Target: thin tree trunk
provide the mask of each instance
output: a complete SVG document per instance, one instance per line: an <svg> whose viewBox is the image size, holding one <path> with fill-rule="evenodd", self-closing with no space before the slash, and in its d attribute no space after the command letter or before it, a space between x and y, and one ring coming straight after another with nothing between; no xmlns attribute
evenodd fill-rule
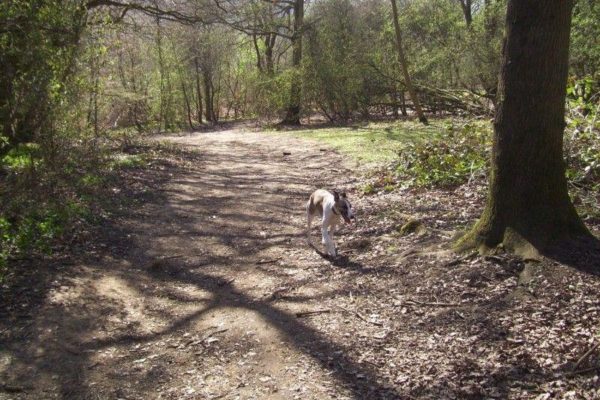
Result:
<svg viewBox="0 0 600 400"><path fill-rule="evenodd" d="M292 37L292 46L293 50L292 59L292 66L294 70L291 80L290 98L285 117L281 124L286 125L300 125L301 99L301 84L300 69L302 58L302 32L304 8L304 0L294 0L294 31Z"/></svg>
<svg viewBox="0 0 600 400"><path fill-rule="evenodd" d="M276 34L271 33L266 36L264 41L265 45L265 66L268 76L272 76L274 73L273 50L276 42Z"/></svg>
<svg viewBox="0 0 600 400"><path fill-rule="evenodd" d="M196 110L198 123L201 124L203 123L202 112L203 107L202 100L201 88L200 79L200 70L197 55L195 58L194 56L195 72L196 84L197 102L197 106Z"/></svg>
<svg viewBox="0 0 600 400"><path fill-rule="evenodd" d="M186 106L187 117L188 123L190 130L194 129L192 118L191 106L189 98L187 92L185 84L185 82L182 69L180 67L179 71L180 79L180 83L184 100L184 102Z"/></svg>
<svg viewBox="0 0 600 400"><path fill-rule="evenodd" d="M461 9L462 9L465 20L467 27L470 27L472 23L472 0L460 0Z"/></svg>
<svg viewBox="0 0 600 400"><path fill-rule="evenodd" d="M220 104L220 98L219 100L220 90L220 83L217 89L216 91L215 89L213 79L210 80L211 92L211 103L212 103L211 107L212 113L213 123L217 123L220 117L220 109L218 105ZM214 78L214 75L211 77Z"/></svg>
<svg viewBox="0 0 600 400"><path fill-rule="evenodd" d="M407 62L405 58L402 46L401 34L398 19L398 14L396 0L390 0L392 5L393 19L395 31L398 57L398 61L400 65L405 82L408 91L420 122L421 122L427 126L428 122L421 108L418 97L412 83L408 70Z"/></svg>
<svg viewBox="0 0 600 400"><path fill-rule="evenodd" d="M213 102L213 96L212 89L210 72L205 70L203 73L204 92L205 112L205 116L207 121L212 123L216 122L214 117Z"/></svg>
<svg viewBox="0 0 600 400"><path fill-rule="evenodd" d="M572 5L571 0L509 0L506 20L507 36L503 52L503 60L499 88L499 105L495 116L491 175L487 203L480 219L469 233L458 242L458 248L480 247L481 252L500 244L522 255L534 257L579 236L591 236L578 216L568 194L563 151L564 109L568 68L569 35Z"/></svg>
<svg viewBox="0 0 600 400"><path fill-rule="evenodd" d="M258 45L257 37L256 33L253 33L252 36L253 43L256 55L257 67L258 70L261 74L263 72L262 59Z"/></svg>
<svg viewBox="0 0 600 400"><path fill-rule="evenodd" d="M406 102L405 92L403 89L400 93L401 99L401 112L403 117L407 117L408 115L407 111Z"/></svg>
<svg viewBox="0 0 600 400"><path fill-rule="evenodd" d="M98 105L99 79L99 71L96 71L96 74L94 78L93 97L93 113L94 133L95 137L99 137L99 123L98 118L99 110Z"/></svg>
<svg viewBox="0 0 600 400"><path fill-rule="evenodd" d="M165 103L164 92L165 88L164 81L164 64L162 50L162 41L160 25L160 20L157 16L156 21L157 27L156 38L156 42L158 53L159 66L160 82L160 94L159 92L160 99L158 128L158 132L160 132L165 118Z"/></svg>

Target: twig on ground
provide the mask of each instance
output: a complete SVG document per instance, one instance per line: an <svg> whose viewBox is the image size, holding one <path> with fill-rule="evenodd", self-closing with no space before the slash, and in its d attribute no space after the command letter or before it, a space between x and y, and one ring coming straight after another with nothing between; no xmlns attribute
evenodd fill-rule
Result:
<svg viewBox="0 0 600 400"><path fill-rule="evenodd" d="M565 375L571 376L575 375L582 374L598 370L600 370L600 366L594 366L596 367L592 367L579 370L575 370L567 373Z"/></svg>
<svg viewBox="0 0 600 400"><path fill-rule="evenodd" d="M450 261L445 264L444 267L448 267L456 265L473 257L479 253L476 251L475 251L468 254Z"/></svg>
<svg viewBox="0 0 600 400"><path fill-rule="evenodd" d="M282 259L282 257L277 257L279 258L271 259L260 260L256 262L257 265L266 264L274 263Z"/></svg>
<svg viewBox="0 0 600 400"><path fill-rule="evenodd" d="M292 288L293 287L286 286L278 288L275 290L269 295L264 294L266 298L267 296L267 300L270 301L277 299L278 299L281 294L291 290Z"/></svg>
<svg viewBox="0 0 600 400"><path fill-rule="evenodd" d="M574 373L577 369L600 345L600 342L598 342L583 354L578 360L572 369ZM596 368L600 368L600 367L596 367Z"/></svg>
<svg viewBox="0 0 600 400"><path fill-rule="evenodd" d="M230 279L223 281L218 282L217 285L220 287L227 285L229 285L235 281L235 278L230 278Z"/></svg>
<svg viewBox="0 0 600 400"><path fill-rule="evenodd" d="M365 322L378 326L383 326L383 323L375 321L368 320L367 318L362 315L357 311L353 311L340 306L337 306L339 309L346 312L354 315Z"/></svg>
<svg viewBox="0 0 600 400"><path fill-rule="evenodd" d="M405 301L408 303L412 303L415 305L426 306L430 306L449 307L459 306L462 304L456 303L435 302L423 302L412 299L409 299Z"/></svg>
<svg viewBox="0 0 600 400"><path fill-rule="evenodd" d="M180 258L184 257L184 255L173 255L175 256L162 257L158 257L158 258L153 260L146 263L142 268L147 268L153 266L157 266L158 264L159 263L164 262L164 261L173 259Z"/></svg>
<svg viewBox="0 0 600 400"><path fill-rule="evenodd" d="M202 343L211 337L217 334L225 332L229 329L227 328L222 328L224 329L217 330L213 332L206 334L201 340Z"/></svg>
<svg viewBox="0 0 600 400"><path fill-rule="evenodd" d="M17 393L24 392L25 390L25 388L21 386L14 385L8 384L1 384L0 386L0 390L9 393Z"/></svg>
<svg viewBox="0 0 600 400"><path fill-rule="evenodd" d="M503 257L492 255L488 255L484 256L484 260L496 262L498 264L502 264L507 261L507 259Z"/></svg>
<svg viewBox="0 0 600 400"><path fill-rule="evenodd" d="M323 310L319 310L307 311L299 312L295 313L295 316L298 318L304 317L321 314L326 313L330 313L331 311L331 309L321 309Z"/></svg>

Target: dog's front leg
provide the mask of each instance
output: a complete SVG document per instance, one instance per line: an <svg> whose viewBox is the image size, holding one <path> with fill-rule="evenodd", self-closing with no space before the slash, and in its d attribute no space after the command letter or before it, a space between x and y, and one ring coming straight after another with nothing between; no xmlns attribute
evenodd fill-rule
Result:
<svg viewBox="0 0 600 400"><path fill-rule="evenodd" d="M335 224L331 224L329 228L329 238L331 242L331 243L335 243L334 234L336 231L336 226L338 226L334 223Z"/></svg>
<svg viewBox="0 0 600 400"><path fill-rule="evenodd" d="M332 240L328 231L328 225L324 223L322 226L322 243L326 246L327 252L330 256L335 257L336 253L335 246Z"/></svg>

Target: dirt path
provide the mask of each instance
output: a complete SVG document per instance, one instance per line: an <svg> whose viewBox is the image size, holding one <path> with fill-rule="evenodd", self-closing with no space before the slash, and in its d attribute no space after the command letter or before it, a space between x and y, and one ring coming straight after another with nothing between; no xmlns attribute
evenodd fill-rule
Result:
<svg viewBox="0 0 600 400"><path fill-rule="evenodd" d="M17 397L130 398L266 398L280 399L300 398L353 397L353 377L344 370L360 368L344 357L342 344L333 342L293 313L321 308L318 300L338 286L318 279L331 264L306 246L303 234L304 222L302 207L308 192L333 178L336 185L351 185L352 179L345 175L336 154L289 139L235 130L167 138L200 153L193 169L174 175L164 190L164 202L147 203L128 220L119 221L128 243L122 243L120 256L102 256L98 263L77 267L76 275L57 281L23 337L13 343L14 353L1 361L10 365L8 389ZM273 303L274 295L291 290L294 298L280 304Z"/></svg>
<svg viewBox="0 0 600 400"><path fill-rule="evenodd" d="M481 208L482 188L460 188L453 192L431 191L360 197L355 188L360 185L335 152L323 151L316 144L287 137L236 129L226 131L169 137L168 141L184 147L176 163L157 163L148 170L140 170L131 184L138 194L112 221L86 251L85 261L57 260L38 272L23 269L22 282L7 290L11 295L2 297L8 311L0 317L0 399L393 399L568 398L593 398L600 393L594 375L566 374L595 339L600 308L598 279L557 265L546 266L544 277L534 268L527 285L518 281L522 263L506 257L457 257L442 248L458 225L470 224ZM336 238L344 256L332 263L305 244L303 203L315 187L345 187L357 209L358 223L354 231L345 230ZM425 231L402 237L396 230L408 219L407 212L424 223ZM591 355L579 368L585 368L596 359ZM312 315L296 316L296 312L321 311ZM514 301L515 288L525 293Z"/></svg>

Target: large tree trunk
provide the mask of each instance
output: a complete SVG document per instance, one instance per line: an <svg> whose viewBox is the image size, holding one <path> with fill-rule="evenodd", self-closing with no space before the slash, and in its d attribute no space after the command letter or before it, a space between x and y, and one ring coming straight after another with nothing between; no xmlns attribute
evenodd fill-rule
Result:
<svg viewBox="0 0 600 400"><path fill-rule="evenodd" d="M507 35L504 47L498 99L499 104L494 123L494 139L489 193L486 206L480 219L469 233L458 242L459 248L479 247L482 252L501 243L507 248L519 254L535 256L552 250L569 239L590 234L578 216L569 198L563 156L564 109L568 68L569 37L572 0L509 0L506 21Z"/></svg>
<svg viewBox="0 0 600 400"><path fill-rule="evenodd" d="M426 125L428 122L421 108L418 97L412 83L408 69L406 58L405 58L402 46L401 35L398 19L398 14L396 0L390 0L392 5L393 21L395 30L397 50L398 61L400 65L404 79L406 87L413 102L414 108L420 122Z"/></svg>
<svg viewBox="0 0 600 400"><path fill-rule="evenodd" d="M294 31L292 37L292 46L293 50L292 59L292 65L294 69L291 82L290 97L285 117L281 124L286 125L300 125L301 97L301 84L300 69L302 57L302 30L304 10L304 0L294 0Z"/></svg>

